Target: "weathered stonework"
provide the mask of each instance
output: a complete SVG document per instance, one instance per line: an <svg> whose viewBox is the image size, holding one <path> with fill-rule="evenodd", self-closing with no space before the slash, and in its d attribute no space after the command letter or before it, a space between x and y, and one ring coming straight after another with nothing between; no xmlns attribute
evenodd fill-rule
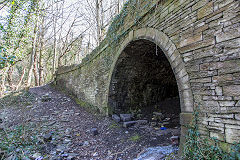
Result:
<svg viewBox="0 0 240 160"><path fill-rule="evenodd" d="M202 134L219 139L224 147L240 139L240 52L240 5L239 1L233 0L214 0L210 1L206 0L155 0L149 6L144 8L139 16L139 23L135 23L133 16L129 13L125 19L125 25L121 26L117 32L119 34L126 32L120 39L116 45L105 39L95 51L84 59L82 64L78 65L59 68L56 77L56 86L64 89L75 95L80 99L98 107L100 111L107 114L111 112L113 106L109 105L109 95L111 92L113 83L121 84L113 77L120 59L123 58L124 50L129 47L137 41L147 42L148 41L157 45L168 60L177 83L179 93L181 110L181 125L186 125L191 121L191 114L195 106L199 106L201 110L200 130ZM182 126L182 135L186 134L186 128ZM146 6L145 0L140 6ZM130 61L122 64L131 64Z"/></svg>

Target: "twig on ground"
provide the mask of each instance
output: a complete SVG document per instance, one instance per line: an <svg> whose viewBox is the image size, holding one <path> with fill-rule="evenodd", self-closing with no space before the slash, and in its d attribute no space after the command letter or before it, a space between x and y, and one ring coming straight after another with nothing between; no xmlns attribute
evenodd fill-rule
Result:
<svg viewBox="0 0 240 160"><path fill-rule="evenodd" d="M117 159L117 155L121 153L123 153L127 150L128 150L136 145L137 144L133 144L132 146L126 148L122 151L111 154L111 156L115 156L114 160L115 159L116 160Z"/></svg>
<svg viewBox="0 0 240 160"><path fill-rule="evenodd" d="M143 149L139 154L138 152L137 158L140 157L141 154L145 152L145 149Z"/></svg>

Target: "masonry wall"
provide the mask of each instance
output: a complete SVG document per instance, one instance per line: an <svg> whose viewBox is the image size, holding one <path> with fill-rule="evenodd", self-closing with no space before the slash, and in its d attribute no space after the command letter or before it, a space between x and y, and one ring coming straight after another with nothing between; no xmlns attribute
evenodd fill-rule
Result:
<svg viewBox="0 0 240 160"><path fill-rule="evenodd" d="M166 34L175 45L180 53L189 78L190 85L193 96L194 104L199 106L201 111L201 118L200 125L201 133L211 137L217 137L227 149L229 144L240 140L240 1L236 0L173 0L155 1L149 6L138 13L141 18L139 23L135 24L131 15L126 16L125 24L118 31L119 35L124 30L136 30L140 28L154 28ZM116 47L112 47L106 40L90 55L79 65L59 68L56 78L56 83L58 87L65 89L77 96L80 99L99 107L102 112L107 112L108 96L108 86L111 75L111 66L116 58L116 54L122 43L126 37L123 36L119 43ZM142 1L142 6L146 5L147 1ZM156 8L153 4L158 4Z"/></svg>

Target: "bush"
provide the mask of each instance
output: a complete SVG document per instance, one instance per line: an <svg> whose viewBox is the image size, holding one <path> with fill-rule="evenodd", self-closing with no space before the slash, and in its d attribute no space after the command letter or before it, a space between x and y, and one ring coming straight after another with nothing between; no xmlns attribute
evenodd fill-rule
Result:
<svg viewBox="0 0 240 160"><path fill-rule="evenodd" d="M219 148L219 141L215 138L208 138L201 136L199 132L198 125L199 117L198 119L199 114L198 110L194 112L194 114L192 124L191 126L188 126L188 133L186 137L186 142L184 147L183 158L183 159L194 160L223 160L221 159L230 160L240 160L240 142L233 145L230 153L224 152L220 146Z"/></svg>

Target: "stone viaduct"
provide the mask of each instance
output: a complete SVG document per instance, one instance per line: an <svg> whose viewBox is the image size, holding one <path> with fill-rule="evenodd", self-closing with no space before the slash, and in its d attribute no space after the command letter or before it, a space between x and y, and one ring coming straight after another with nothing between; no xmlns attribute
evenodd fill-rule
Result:
<svg viewBox="0 0 240 160"><path fill-rule="evenodd" d="M65 90L74 95L80 100L88 103L96 107L104 114L120 113L129 109L135 106L145 107L153 105L163 99L179 97L179 108L174 110L179 110L182 137L186 134L186 130L185 126L191 122L193 112L197 105L200 109L200 116L199 129L202 134L211 137L215 137L221 141L221 146L227 149L234 142L240 140L240 1L235 0L130 0L124 7L120 14L116 16L109 28L106 38L101 44L78 65L66 66L59 68L56 74L55 83L57 87Z"/></svg>

